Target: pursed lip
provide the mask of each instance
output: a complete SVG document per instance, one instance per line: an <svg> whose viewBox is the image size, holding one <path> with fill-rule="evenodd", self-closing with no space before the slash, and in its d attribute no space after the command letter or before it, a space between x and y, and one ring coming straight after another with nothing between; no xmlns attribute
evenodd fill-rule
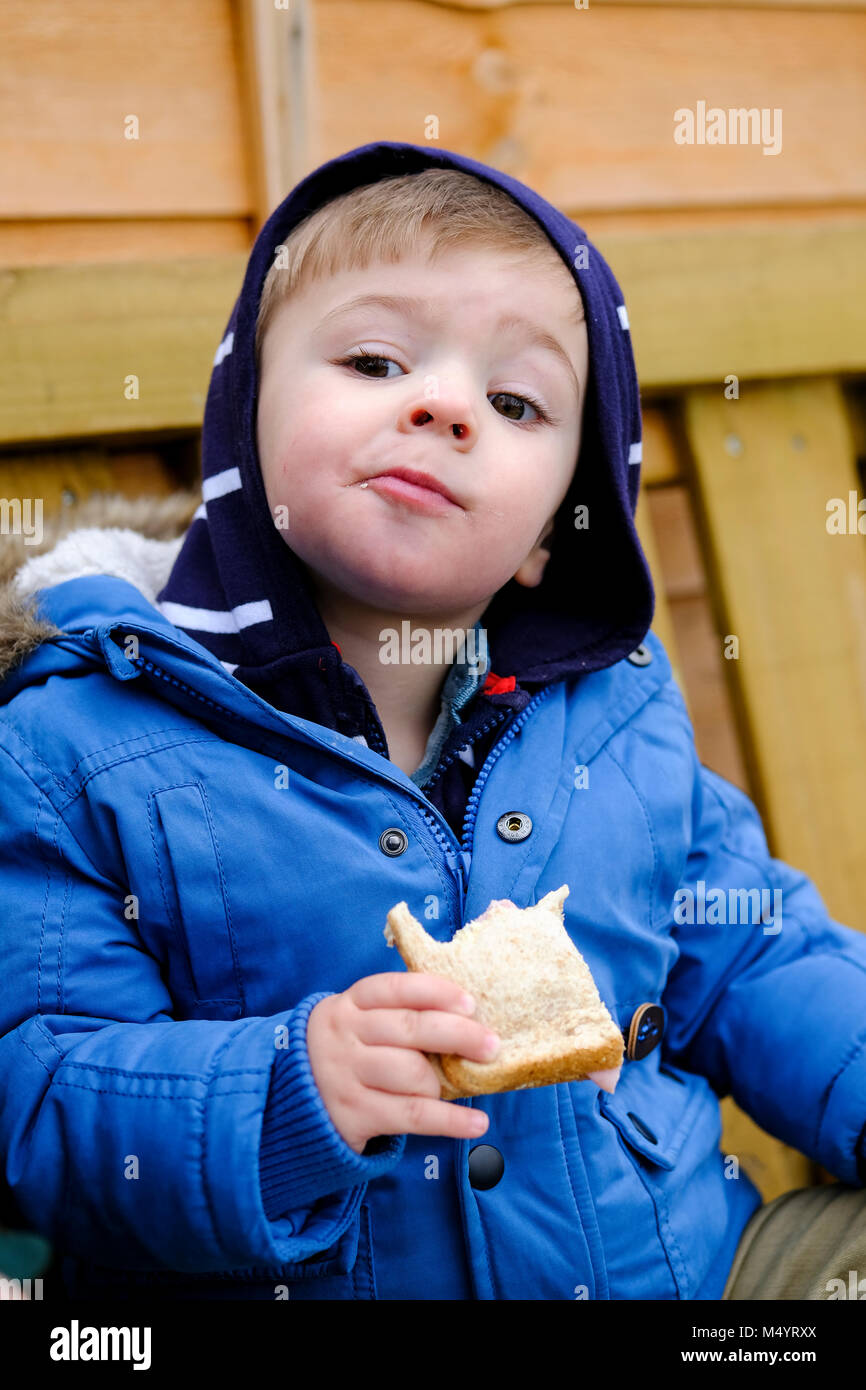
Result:
<svg viewBox="0 0 866 1390"><path fill-rule="evenodd" d="M440 482L434 477L425 473L401 467L384 469L378 474L369 476L376 477L391 476L402 479L417 486L426 488L440 494L456 506L463 506L456 497Z"/></svg>

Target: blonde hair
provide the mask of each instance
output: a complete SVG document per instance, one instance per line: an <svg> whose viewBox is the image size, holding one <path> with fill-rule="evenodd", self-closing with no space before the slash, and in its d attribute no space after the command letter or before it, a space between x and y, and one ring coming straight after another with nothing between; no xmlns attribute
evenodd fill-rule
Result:
<svg viewBox="0 0 866 1390"><path fill-rule="evenodd" d="M394 263L425 248L432 260L451 249L471 244L524 257L540 267L565 264L540 225L501 188L461 171L431 167L416 174L395 176L347 191L311 213L293 229L280 251L285 251L265 275L256 324L255 353L258 364L264 334L278 304L290 298L300 286L347 269L362 269L377 261ZM575 314L582 319L584 308L574 281Z"/></svg>

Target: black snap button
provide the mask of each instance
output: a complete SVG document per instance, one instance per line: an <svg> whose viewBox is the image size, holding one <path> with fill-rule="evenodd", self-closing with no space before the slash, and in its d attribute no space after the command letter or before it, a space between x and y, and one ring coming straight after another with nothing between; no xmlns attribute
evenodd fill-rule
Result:
<svg viewBox="0 0 866 1390"><path fill-rule="evenodd" d="M640 644L635 650L628 655L627 660L637 666L647 666L652 660L652 653L648 645L644 644Z"/></svg>
<svg viewBox="0 0 866 1390"><path fill-rule="evenodd" d="M626 1054L629 1060L639 1060L647 1056L658 1044L664 1035L666 1024L666 1013L663 1005L652 1003L644 1003L635 1011L629 1026L626 1048Z"/></svg>
<svg viewBox="0 0 866 1390"><path fill-rule="evenodd" d="M636 1128L653 1144L657 1144L658 1140L651 1130L646 1126L634 1112L627 1112L629 1120L631 1119Z"/></svg>
<svg viewBox="0 0 866 1390"><path fill-rule="evenodd" d="M406 850L408 843L408 839L405 833L399 828L391 827L382 832L379 838L379 846L383 853L389 856L398 856Z"/></svg>
<svg viewBox="0 0 866 1390"><path fill-rule="evenodd" d="M468 1162L470 1184L476 1190L487 1190L495 1186L499 1181L504 1171L504 1160L499 1150L493 1146L484 1144L474 1147L470 1152Z"/></svg>
<svg viewBox="0 0 866 1390"><path fill-rule="evenodd" d="M507 841L523 841L532 831L532 822L529 816L524 813L516 812L503 814L498 820L496 828L500 837Z"/></svg>

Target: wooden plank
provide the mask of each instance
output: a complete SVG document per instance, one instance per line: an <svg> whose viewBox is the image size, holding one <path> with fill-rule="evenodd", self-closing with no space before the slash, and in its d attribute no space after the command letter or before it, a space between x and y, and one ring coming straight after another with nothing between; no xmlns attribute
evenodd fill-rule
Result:
<svg viewBox="0 0 866 1390"><path fill-rule="evenodd" d="M828 534L828 500L859 495L853 442L840 386L830 379L765 384L748 384L738 401L726 401L719 390L699 389L685 394L682 420L691 451L697 512L721 635L738 637L739 657L725 662L748 769L773 853L812 877L833 919L866 931L866 844L860 831L866 815L866 550L862 534Z"/></svg>
<svg viewBox="0 0 866 1390"><path fill-rule="evenodd" d="M289 9L277 9L273 0L234 0L233 10L237 37L247 145L252 160L256 229L263 224L271 212L310 168L311 91L310 12L305 0L294 0Z"/></svg>
<svg viewBox="0 0 866 1390"><path fill-rule="evenodd" d="M223 256L140 262L13 269L0 273L0 439L9 441L70 438L139 429L189 429L197 424L213 351L245 271L246 253ZM866 337L860 329L860 304L866 301L866 217L856 225L802 228L780 241L770 232L749 231L738 237L611 238L600 248L611 263L627 299L640 380L644 393L709 379L721 382L732 371L742 379L783 374L866 370ZM680 468L663 432L655 439L651 414L646 433L647 485L671 480ZM147 396L132 405L115 394L118 363L142 363L147 376ZM805 266L810 286L806 311L803 288Z"/></svg>
<svg viewBox="0 0 866 1390"><path fill-rule="evenodd" d="M137 436L152 431L192 430L200 427L213 358L242 282L247 256L236 256L143 263L22 269L0 272L0 440L7 442L107 436ZM139 399L126 399L126 378L137 376Z"/></svg>
<svg viewBox="0 0 866 1390"><path fill-rule="evenodd" d="M661 565L654 531L651 511L647 501L647 490L642 487L639 492L635 518L636 529L651 572L656 600L651 629L661 640L669 657L674 675L688 707L688 700L675 633L662 579Z"/></svg>
<svg viewBox="0 0 866 1390"><path fill-rule="evenodd" d="M861 9L866 8L866 0L725 0L724 8L804 8L822 11ZM577 0L427 0L431 3L461 10L489 12L498 10L510 5L542 5L559 4L574 8ZM720 7L720 0L663 0L665 7L693 8L703 6ZM662 0L591 0L592 5L640 5L660 7Z"/></svg>
<svg viewBox="0 0 866 1390"><path fill-rule="evenodd" d="M626 233L633 238L648 235L681 237L726 230L735 237L747 232L773 229L782 241L790 231L860 224L864 216L863 205L830 201L821 203L820 209L810 205L702 207L625 209L582 213L577 203L565 208L599 245L602 238L613 233Z"/></svg>
<svg viewBox="0 0 866 1390"><path fill-rule="evenodd" d="M665 646L694 728L700 758L748 792L748 783L706 591L706 576L686 487L677 481L681 470L672 418L661 407L643 408L644 461L651 467L643 472L636 516L637 530L652 573L656 597L656 612L651 626Z"/></svg>
<svg viewBox="0 0 866 1390"><path fill-rule="evenodd" d="M67 265L71 263L169 259L185 256L203 257L250 250L250 225L247 219L166 218L162 219L95 219L36 221L30 220L0 220L0 266L9 267L32 265Z"/></svg>
<svg viewBox="0 0 866 1390"><path fill-rule="evenodd" d="M866 216L839 224L816 215L809 222L790 225L782 236L770 221L765 227L753 225L738 235L720 232L650 236L615 235L598 239L598 247L613 270L626 298L639 377L644 388L662 388L715 380L721 386L728 374L749 378L866 371L866 335L863 331L863 305L866 301Z"/></svg>
<svg viewBox="0 0 866 1390"><path fill-rule="evenodd" d="M679 682L688 703L699 759L746 792L751 793L726 679L720 643L707 591L706 575L687 489L682 485L649 488L647 495L659 557L659 573L672 623L682 678Z"/></svg>
<svg viewBox="0 0 866 1390"><path fill-rule="evenodd" d="M705 570L687 488L679 479L681 466L672 420L666 410L643 407L644 459L656 477L656 485L642 486L637 511L638 531L652 572L659 604L652 626L666 647L693 725L699 759L746 792L751 793L723 668L723 660L707 591ZM739 1108L731 1096L722 1101L722 1153L736 1158L742 1169L755 1183L766 1202L791 1189L810 1184L813 1166L805 1156L767 1133Z"/></svg>
<svg viewBox="0 0 866 1390"><path fill-rule="evenodd" d="M692 597L672 598L669 605L680 652L686 689L690 692L689 705L699 760L750 795L752 791L740 741L739 731L733 713L731 696L726 683L718 631L708 594L700 594Z"/></svg>
<svg viewBox="0 0 866 1390"><path fill-rule="evenodd" d="M179 486L179 480L173 476L159 452L155 450L128 451L115 453L94 449L73 449L64 451L39 452L0 456L0 497L41 499L45 521L68 506L85 499L95 492L122 493L128 497L169 495Z"/></svg>
<svg viewBox="0 0 866 1390"><path fill-rule="evenodd" d="M681 468L668 415L661 406L648 407L644 405L642 409L642 443L641 488L678 481Z"/></svg>
<svg viewBox="0 0 866 1390"><path fill-rule="evenodd" d="M662 408L643 408L644 459L660 481L644 487L644 472L636 515L637 528L653 577L658 601L652 627L665 646L694 728L699 759L746 791L750 792L723 670L723 663L706 592L706 576L686 487L675 481L681 470L670 417ZM722 1153L735 1157L768 1202L789 1189L809 1184L813 1167L804 1155L765 1132L728 1096L722 1103Z"/></svg>
<svg viewBox="0 0 866 1390"><path fill-rule="evenodd" d="M5 174L0 186L0 217L150 216L246 216L250 210L250 177L243 144L231 0L156 0L131 8L111 0L81 0L73 6L61 0L5 0L3 7L3 81L0 87L0 160ZM138 117L139 139L125 137L127 116Z"/></svg>
<svg viewBox="0 0 866 1390"><path fill-rule="evenodd" d="M323 159L375 139L437 140L510 172L556 204L589 212L626 208L753 205L855 201L866 199L866 11L700 6L684 11L676 6L591 5L585 12L563 4L509 6L479 11L409 0L316 0L314 50L317 81L323 96L312 143ZM710 108L782 111L781 152L767 157L759 144L676 144L675 111L696 110L698 100ZM431 115L439 120L436 133L427 131Z"/></svg>
<svg viewBox="0 0 866 1390"><path fill-rule="evenodd" d="M703 597L706 592L706 577L704 563L698 541L687 487L679 482L675 484L652 488L650 495L654 529L658 539L664 587L670 601Z"/></svg>
<svg viewBox="0 0 866 1390"><path fill-rule="evenodd" d="M654 512L650 497L654 485L676 474L678 467L670 422L667 412L660 406L642 408L642 428L643 460L641 468L641 482L635 515L635 524L652 576L656 599L656 605L651 627L659 637L668 653L676 678L688 706L688 697L683 679L680 657L668 602L668 588L665 580L656 531Z"/></svg>

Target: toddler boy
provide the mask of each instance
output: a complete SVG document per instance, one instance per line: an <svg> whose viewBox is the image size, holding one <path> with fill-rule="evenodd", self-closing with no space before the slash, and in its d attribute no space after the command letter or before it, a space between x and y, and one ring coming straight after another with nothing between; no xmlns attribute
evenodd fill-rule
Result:
<svg viewBox="0 0 866 1390"><path fill-rule="evenodd" d="M1 941L13 989L3 1019L0 1148L23 1210L68 1252L69 1291L298 1299L677 1299L826 1297L837 1263L864 1249L866 940L830 918L813 884L770 854L753 804L698 760L687 711L651 622L654 590L634 526L641 458L640 406L626 307L611 270L577 225L517 180L449 151L383 141L333 159L301 181L260 232L214 365L204 422L202 502L180 544L120 531L124 550L86 558L86 537L28 563L15 582L63 632L6 676L0 740L9 775L0 856L25 851L5 890L19 925ZM481 1062L498 1047L451 982L398 969L382 935L387 910L400 900L442 941L500 897L525 906L566 882L565 922L628 1046L621 1074L446 1103L425 1053L458 1052ZM755 1185L719 1152L722 1095L841 1178L837 1191L762 1209ZM781 893L785 920L688 921L675 913L676 893L702 880L748 903ZM133 1156L144 1185L129 1183L116 1155ZM128 894L140 905L132 920L117 913Z"/></svg>

